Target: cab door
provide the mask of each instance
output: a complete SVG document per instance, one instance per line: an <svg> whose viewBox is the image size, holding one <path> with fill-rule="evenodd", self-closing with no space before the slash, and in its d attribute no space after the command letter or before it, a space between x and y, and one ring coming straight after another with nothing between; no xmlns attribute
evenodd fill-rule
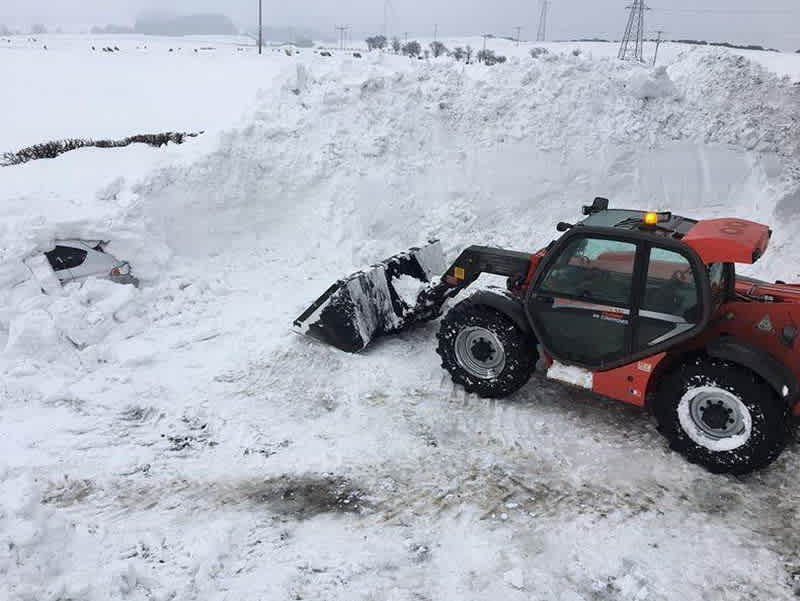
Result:
<svg viewBox="0 0 800 601"><path fill-rule="evenodd" d="M702 305L701 284L695 276L690 260L687 256L674 250L651 246L647 252L647 268L633 334L633 352L642 351L662 346L696 328L702 317Z"/></svg>
<svg viewBox="0 0 800 601"><path fill-rule="evenodd" d="M676 241L660 241L645 233L631 232L621 236L582 228L568 232L553 248L540 266L526 300L526 311L540 342L548 353L558 361L596 371L608 370L664 351L698 334L709 321L711 303L708 270L690 249Z"/></svg>
<svg viewBox="0 0 800 601"><path fill-rule="evenodd" d="M549 353L558 360L592 369L599 369L622 360L630 354L632 331L633 294L642 259L641 244L634 240L621 240L605 236L588 234L570 237L566 244L558 243L554 251L558 255L553 259L546 259L544 270L536 280L526 303L528 314L541 343Z"/></svg>

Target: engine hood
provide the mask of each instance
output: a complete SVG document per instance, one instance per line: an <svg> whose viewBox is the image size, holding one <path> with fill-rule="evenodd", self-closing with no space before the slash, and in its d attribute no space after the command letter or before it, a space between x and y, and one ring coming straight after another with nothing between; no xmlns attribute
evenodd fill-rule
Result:
<svg viewBox="0 0 800 601"><path fill-rule="evenodd" d="M765 225L741 219L731 218L724 218L698 221L683 238L683 242L694 249L706 264L719 263L733 263L750 264L754 263L762 256L766 249L771 235L771 230Z"/></svg>

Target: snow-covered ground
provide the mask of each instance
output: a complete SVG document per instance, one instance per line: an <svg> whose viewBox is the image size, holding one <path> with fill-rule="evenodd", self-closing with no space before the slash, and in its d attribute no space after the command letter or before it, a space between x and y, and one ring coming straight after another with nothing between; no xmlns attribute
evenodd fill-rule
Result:
<svg viewBox="0 0 800 601"><path fill-rule="evenodd" d="M248 599L393 600L533 599L567 601L793 599L800 572L798 453L793 446L767 471L741 479L711 475L667 450L647 415L537 378L512 399L488 402L455 388L437 363L433 323L377 343L363 355L347 355L288 332L292 320L336 278L414 244L440 237L451 256L466 244L485 242L531 251L555 237L554 223L576 218L580 205L604 194L615 204L670 209L695 216L734 215L759 219L776 227L771 251L756 272L798 280L800 160L800 56L666 48L662 70L618 63L613 45L549 44L551 55L534 61L523 49L506 64L490 68L373 54L363 58L254 52L196 40L178 52L172 41L118 38L119 54L92 52L90 38L52 38L47 49L18 39L0 51L0 81L11 83L0 97L0 151L63 136L119 136L162 130L206 130L204 135L175 148L87 149L0 171L0 599ZM130 260L144 284L140 291L94 280L45 297L20 260L71 237L107 238L115 255Z"/></svg>

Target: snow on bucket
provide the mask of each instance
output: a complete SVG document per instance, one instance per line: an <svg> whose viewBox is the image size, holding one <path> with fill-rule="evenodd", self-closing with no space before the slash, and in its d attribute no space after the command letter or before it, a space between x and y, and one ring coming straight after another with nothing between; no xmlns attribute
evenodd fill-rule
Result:
<svg viewBox="0 0 800 601"><path fill-rule="evenodd" d="M430 287L431 282L443 273L446 268L444 253L439 241L432 241L422 247L414 247L405 252L398 254L366 270L357 272L333 284L304 312L293 323L293 330L312 337L348 352L356 352L362 350L377 336L400 330L419 319L415 309L419 292Z"/></svg>

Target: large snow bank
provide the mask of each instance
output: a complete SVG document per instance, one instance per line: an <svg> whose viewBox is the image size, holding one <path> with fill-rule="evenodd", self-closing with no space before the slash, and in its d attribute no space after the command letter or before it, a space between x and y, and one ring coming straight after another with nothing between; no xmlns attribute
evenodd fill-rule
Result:
<svg viewBox="0 0 800 601"><path fill-rule="evenodd" d="M729 212L768 220L783 197L796 193L800 90L745 59L723 52L687 51L667 69L652 70L612 60L558 55L494 67L471 69L450 62L414 68L374 59L366 70L345 62L340 69L315 68L290 76L284 86L263 97L250 126L227 134L220 149L198 163L149 181L141 198L146 214L161 221L164 235L180 253L192 253L198 230L204 233L201 252L239 237L243 214L257 230L272 230L287 239L287 224L300 224L308 242L293 251L318 258L327 247L337 263L350 250L354 266L431 237L440 237L451 250L470 242L503 243L525 248L548 241L553 221L574 216L580 204L601 193L615 204L681 210L700 216Z"/></svg>

